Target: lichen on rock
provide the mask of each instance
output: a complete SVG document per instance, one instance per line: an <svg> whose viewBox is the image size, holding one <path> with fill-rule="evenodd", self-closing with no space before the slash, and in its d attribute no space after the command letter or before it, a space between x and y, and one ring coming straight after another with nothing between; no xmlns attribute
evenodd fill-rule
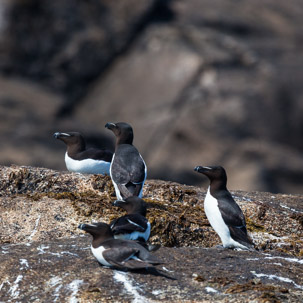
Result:
<svg viewBox="0 0 303 303"><path fill-rule="evenodd" d="M83 175L75 173L60 172L42 168L10 166L0 168L0 189L2 218L2 222L5 231L2 236L4 242L18 243L22 239L29 237L35 221L40 217L40 221L35 234L35 239L39 240L39 234L45 240L49 234L50 239L58 238L73 234L79 234L75 227L78 222L88 222L101 220L107 222L122 214L122 211L111 205L115 198L114 189L109 176L97 175ZM147 180L143 194L148 207L147 216L152 225L151 236L151 242L170 247L177 246L194 246L211 247L221 242L209 224L204 212L203 205L206 189L158 180ZM258 249L266 251L276 250L299 256L303 254L302 234L303 236L301 197L297 195L284 195L265 193L233 191L233 196L242 209L246 217L247 227ZM56 226L55 233L46 225L51 223ZM58 221L58 213L62 219L59 225Z"/></svg>
<svg viewBox="0 0 303 303"><path fill-rule="evenodd" d="M55 171L42 168L12 166L8 167L1 166L0 171L0 204L1 220L0 255L2 266L0 270L0 291L2 300L12 300L14 296L10 290L14 283L20 297L26 301L29 297L35 297L40 300L49 296L55 296L58 300L76 294L80 302L96 302L112 300L131 300L133 292L120 297L124 290L139 284L138 294L144 293L143 300L205 300L224 302L227 296L236 302L251 301L258 298L259 302L281 302L285 300L296 302L303 296L303 283L302 258L303 250L302 203L303 197L299 195L286 195L256 192L231 191L233 196L242 209L246 217L248 230L258 250L251 252L212 248L220 243L220 239L210 225L204 213L203 204L206 189L158 180L147 180L142 194L148 206L147 216L152 226L150 242L161 244L162 248L155 253L167 263L161 268L162 274L158 275L151 274L153 278L149 280L148 275L137 273L126 273L124 287L115 280L115 271L100 267L89 252L90 238L77 229L78 224L99 221L109 222L125 212L111 205L115 198L114 189L108 176L86 175ZM97 272L92 279L91 271ZM107 283L103 284L106 276Z"/></svg>

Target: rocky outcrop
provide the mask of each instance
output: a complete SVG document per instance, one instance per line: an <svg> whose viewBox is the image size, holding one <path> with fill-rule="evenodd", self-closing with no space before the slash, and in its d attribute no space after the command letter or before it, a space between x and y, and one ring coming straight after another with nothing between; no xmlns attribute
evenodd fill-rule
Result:
<svg viewBox="0 0 303 303"><path fill-rule="evenodd" d="M134 127L136 144L149 166L149 177L198 185L202 179L190 169L198 165L222 164L228 170L230 188L275 192L302 193L303 166L302 149L302 50L302 13L300 0L288 2L277 0L262 1L246 0L239 3L232 0L223 1L203 0L175 1L93 0L75 5L74 1L3 0L0 9L0 87L0 138L5 138L6 145L0 151L1 163L5 165L18 164L64 169L64 147L50 138L54 131L82 131L91 146L112 146L113 137L102 128L107 121L127 121Z"/></svg>
<svg viewBox="0 0 303 303"><path fill-rule="evenodd" d="M208 223L203 210L204 188L182 185L177 183L154 180L147 180L143 195L148 205L148 218L152 224L151 241L162 246L155 254L166 263L156 270L133 272L123 272L106 268L99 265L90 252L90 238L77 228L79 223L88 223L92 221L103 221L108 222L123 213L110 204L115 200L114 190L109 177L62 172L41 168L12 166L8 167L1 166L0 171L0 210L1 216L0 261L0 300L6 302L34 302L38 301L49 302L101 302L111 301L156 302L160 301L235 302L300 302L303 297L303 245L302 241L303 229L303 219L302 196L254 192L232 191L233 196L245 214L249 232L257 247L257 251L239 251L215 248L221 242Z"/></svg>
<svg viewBox="0 0 303 303"><path fill-rule="evenodd" d="M300 302L303 296L302 265L302 259L290 258L280 255L251 252L222 251L212 248L162 248L155 254L166 262L165 266L160 267L158 271L124 272L101 267L92 256L89 248L90 242L89 238L79 237L71 239L63 239L50 242L10 245L1 246L1 300L5 302L18 302L22 301L31 302L128 302L170 302L174 301L203 302Z"/></svg>

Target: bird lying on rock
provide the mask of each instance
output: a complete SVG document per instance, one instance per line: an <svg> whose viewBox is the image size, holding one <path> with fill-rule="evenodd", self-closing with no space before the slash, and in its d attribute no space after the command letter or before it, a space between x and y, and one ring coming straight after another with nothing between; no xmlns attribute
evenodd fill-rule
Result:
<svg viewBox="0 0 303 303"><path fill-rule="evenodd" d="M135 196L131 196L133 197L126 198L125 201L121 200L117 200L112 204L125 210L126 210L127 214L118 218L113 220L110 224L110 226L114 235L114 238L119 239L134 240L136 241L150 251L154 251L160 248L160 245L155 244L151 244L147 242L149 238L151 229L151 225L145 216L146 216L146 204L144 200Z"/></svg>
<svg viewBox="0 0 303 303"><path fill-rule="evenodd" d="M92 174L105 174L109 175L109 171L111 162L113 155L111 151L104 149L98 149L92 148L86 149L85 141L82 135L78 132L72 132L64 133L56 132L53 136L58 139L64 142L67 146L67 150L65 154L65 162L66 166L69 171L74 172Z"/></svg>
<svg viewBox="0 0 303 303"><path fill-rule="evenodd" d="M247 233L245 218L242 211L226 187L227 181L227 176L224 168L220 166L197 166L194 170L207 176L211 182L207 192L204 203L204 209L207 217L211 225L220 237L224 247L231 248L252 249L254 245Z"/></svg>
<svg viewBox="0 0 303 303"><path fill-rule="evenodd" d="M125 201L121 200L117 200L112 204L125 210L126 210L127 214L114 220L110 224L111 228L115 238L120 239L137 240L145 242L147 241L150 235L151 226L149 222L146 217L146 204L144 200L135 196L131 196L133 197L126 198Z"/></svg>
<svg viewBox="0 0 303 303"><path fill-rule="evenodd" d="M91 234L93 238L91 249L93 254L98 261L100 263L105 266L113 267L121 269L144 269L152 268L156 265L163 263L146 249L141 245L134 241L128 240L114 239L112 231L109 225L101 222L102 223L86 224L81 224L77 227Z"/></svg>

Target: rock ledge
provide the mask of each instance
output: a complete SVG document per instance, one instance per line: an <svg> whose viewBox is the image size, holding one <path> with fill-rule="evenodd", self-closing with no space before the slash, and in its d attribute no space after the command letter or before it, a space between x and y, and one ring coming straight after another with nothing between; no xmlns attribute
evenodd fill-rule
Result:
<svg viewBox="0 0 303 303"><path fill-rule="evenodd" d="M300 302L303 298L303 246L302 242L303 230L303 196L254 192L232 191L233 196L246 215L249 232L257 246L258 251L237 251L214 248L220 241L210 226L204 214L203 207L205 189L156 180L147 180L143 195L148 204L148 217L152 224L152 242L163 245L155 254L166 262L164 266L159 266L158 271L124 272L109 269L99 266L89 251L90 238L77 229L79 222L103 221L107 222L123 213L112 206L111 202L115 200L114 191L109 177L61 172L40 168L17 166L6 167L2 166L0 172L1 245L0 250L0 302L67 302L101 302L106 301L145 302L170 301L223 302Z"/></svg>

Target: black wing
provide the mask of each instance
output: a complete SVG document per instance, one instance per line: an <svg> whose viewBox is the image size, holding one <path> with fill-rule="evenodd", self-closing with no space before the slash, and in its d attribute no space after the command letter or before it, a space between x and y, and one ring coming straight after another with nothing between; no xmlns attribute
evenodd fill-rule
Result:
<svg viewBox="0 0 303 303"><path fill-rule="evenodd" d="M135 240L135 242L144 247L144 248L150 252L153 252L158 250L161 246L160 244L153 244L143 241L142 242L139 238L138 240Z"/></svg>
<svg viewBox="0 0 303 303"><path fill-rule="evenodd" d="M78 154L77 153L76 160L81 160L89 158L89 159L98 160L102 160L107 162L111 162L113 155L114 154L110 151L105 149L98 149L90 148Z"/></svg>
<svg viewBox="0 0 303 303"><path fill-rule="evenodd" d="M218 206L221 213L224 221L228 227L230 231L231 237L236 241L246 246L254 245L249 238L247 234L246 224L244 215L242 211L238 205L234 200L229 192L225 192L217 195L216 197L218 201Z"/></svg>
<svg viewBox="0 0 303 303"><path fill-rule="evenodd" d="M245 227L246 226L244 214L238 205L234 200L229 192L225 192L217 195L215 197L218 201L218 206L221 213L224 221L226 225L235 227L239 228L244 226Z"/></svg>
<svg viewBox="0 0 303 303"><path fill-rule="evenodd" d="M110 225L112 230L114 234L129 233L136 231L141 232L145 232L145 231L147 227L148 220L144 217L140 215L126 215L124 216L119 218L113 221Z"/></svg>
<svg viewBox="0 0 303 303"><path fill-rule="evenodd" d="M114 266L121 268L125 268L136 269L152 267L155 265L163 263L153 256L145 249L140 245L132 241L120 240L116 240L116 244L119 241L120 245L117 247L107 249L103 252L103 256L107 262ZM133 256L136 259L132 259Z"/></svg>
<svg viewBox="0 0 303 303"><path fill-rule="evenodd" d="M145 179L146 175L146 166L141 156L135 147L131 145L123 144L116 150L114 160L111 167L111 176L116 184L120 184L127 185L128 183L137 184L143 183Z"/></svg>
<svg viewBox="0 0 303 303"><path fill-rule="evenodd" d="M237 241L238 242L245 246L250 247L248 248L253 248L254 246L253 242L251 240L248 236L247 231L245 227L240 228L229 226L230 234L233 240Z"/></svg>
<svg viewBox="0 0 303 303"><path fill-rule="evenodd" d="M125 185L121 184L117 184L119 190L123 198L125 199L132 196L139 196L140 193L143 186L143 183L138 184L134 184L130 182Z"/></svg>
<svg viewBox="0 0 303 303"><path fill-rule="evenodd" d="M127 247L119 246L120 247L111 248L104 250L102 254L105 260L112 265L118 267L122 268L125 267L125 263L128 259L137 254L138 254L139 250L135 248L131 247Z"/></svg>

